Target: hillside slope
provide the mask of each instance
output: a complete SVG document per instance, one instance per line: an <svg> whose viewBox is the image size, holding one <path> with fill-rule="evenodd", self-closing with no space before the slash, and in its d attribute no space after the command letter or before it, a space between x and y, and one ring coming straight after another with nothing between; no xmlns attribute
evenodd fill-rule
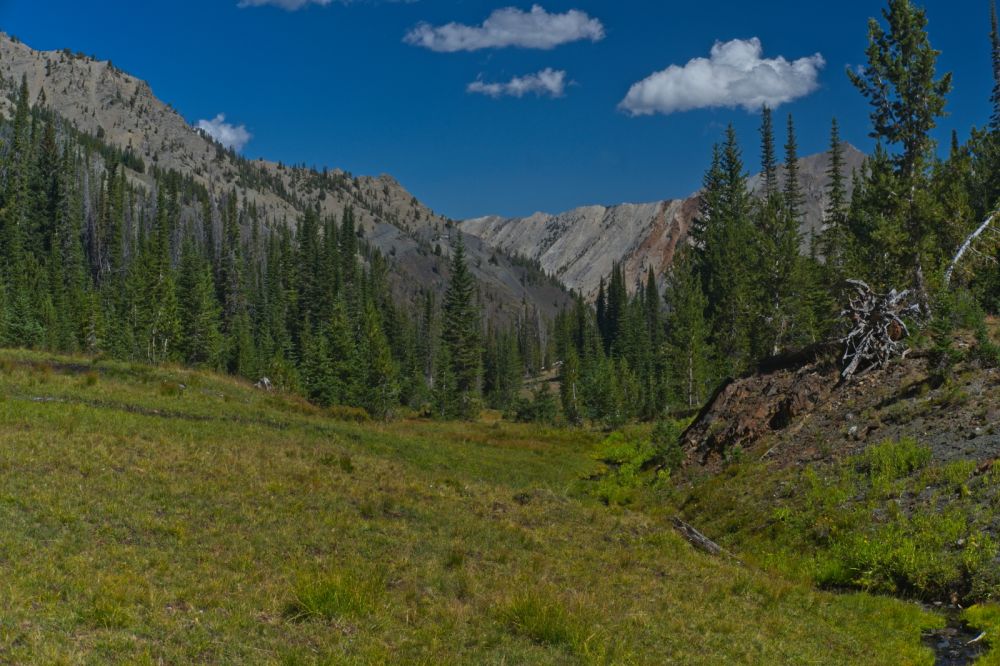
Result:
<svg viewBox="0 0 1000 666"><path fill-rule="evenodd" d="M680 439L688 462L683 474L693 481L679 490L674 507L734 550L773 562L788 558L793 568L822 586L862 589L951 605L955 614L975 603L995 602L1000 594L1000 437L1000 356L997 331L984 327L974 336L961 331L952 342L952 365L945 367L925 344L881 370L842 383L834 351L779 363L723 384Z"/></svg>
<svg viewBox="0 0 1000 666"><path fill-rule="evenodd" d="M625 204L614 206L589 206L554 215L540 213L524 218L483 217L464 221L460 226L463 230L506 252L538 261L546 272L556 276L568 287L591 297L596 295L600 279L609 275L614 262L623 264L628 287L633 288L651 266L660 275L669 267L678 244L686 240L692 221L698 213L699 195L695 194L688 198L644 204ZM828 154L822 153L800 159L800 177L805 201L802 231L805 243L820 231L826 202L825 191L828 184ZM851 171L861 168L865 155L848 144L845 148L845 172L849 187ZM756 192L762 187L760 176L750 178L749 186ZM780 168L778 177L784 179L784 169Z"/></svg>
<svg viewBox="0 0 1000 666"><path fill-rule="evenodd" d="M34 50L6 34L0 34L0 92L0 110L10 116L10 97L25 76L33 101L45 104L76 127L140 158L149 168L143 173L131 172L132 181L153 188L152 168L177 171L206 187L215 199L234 191L240 203L253 203L266 224L296 224L307 207L318 207L322 213L341 216L346 206L353 206L359 227L374 247L389 259L394 287L402 297L414 298L420 289L443 291L447 277L447 261L453 229L450 221L423 205L389 175L356 177L340 169L323 173L264 160L244 160L194 128L174 108L158 99L147 83L120 70L113 65L68 50L43 52ZM523 302L533 305L548 317L566 300L562 288L526 262L516 262L470 237L467 241L471 266L489 308L508 317L523 310Z"/></svg>
<svg viewBox="0 0 1000 666"><path fill-rule="evenodd" d="M941 622L916 606L886 598L817 592L796 581L698 553L673 533L666 523L637 513L610 509L570 490L593 470L595 435L502 424L450 424L416 421L384 425L346 423L296 400L210 374L8 351L0 353L0 522L0 578L0 661L15 663L554 664L687 663L931 664L931 652L919 644L921 629Z"/></svg>

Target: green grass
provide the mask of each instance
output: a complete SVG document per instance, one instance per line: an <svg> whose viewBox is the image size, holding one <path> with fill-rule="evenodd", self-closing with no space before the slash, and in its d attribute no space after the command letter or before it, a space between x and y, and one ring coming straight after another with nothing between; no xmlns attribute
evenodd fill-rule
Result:
<svg viewBox="0 0 1000 666"><path fill-rule="evenodd" d="M375 612L384 595L385 585L384 575L377 574L359 575L358 571L344 574L327 575L305 579L297 582L294 587L294 600L285 608L285 616L294 620L309 620L313 619L334 620L369 616Z"/></svg>
<svg viewBox="0 0 1000 666"><path fill-rule="evenodd" d="M771 468L761 464L734 465L717 477L699 481L664 504L668 507L675 505L693 521L719 537L727 547L740 551L762 566L774 567L797 579L810 580L828 589L852 589L949 603L957 599L967 604L1000 596L1000 572L997 565L1000 546L991 535L995 513L1000 504L1000 475L992 471L976 476L976 462L964 460L944 464L932 463L930 450L911 440L885 441L846 461L796 470Z"/></svg>
<svg viewBox="0 0 1000 666"><path fill-rule="evenodd" d="M1000 606L992 604L974 606L962 612L962 620L972 627L982 632L984 640L994 648L1000 643ZM1000 651L993 649L977 661L977 666L1000 666Z"/></svg>
<svg viewBox="0 0 1000 666"><path fill-rule="evenodd" d="M193 663L252 664L708 664L729 663L932 664L932 654L920 644L921 631L942 621L915 605L883 597L817 591L810 582L767 565L746 567L696 552L654 514L603 505L586 490L602 434L499 423L355 423L347 412L328 413L293 398L256 391L242 382L196 372L0 351L0 663L78 664Z"/></svg>

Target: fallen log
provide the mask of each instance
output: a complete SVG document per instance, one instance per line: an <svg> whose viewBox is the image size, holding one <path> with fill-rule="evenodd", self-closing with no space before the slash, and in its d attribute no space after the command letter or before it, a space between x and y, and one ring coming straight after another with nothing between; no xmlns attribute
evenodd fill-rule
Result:
<svg viewBox="0 0 1000 666"><path fill-rule="evenodd" d="M729 557L742 566L743 562L730 552L723 548L718 544L707 537L695 528L678 517L674 515L672 522L675 529L685 540L695 547L705 552L714 556L724 555Z"/></svg>

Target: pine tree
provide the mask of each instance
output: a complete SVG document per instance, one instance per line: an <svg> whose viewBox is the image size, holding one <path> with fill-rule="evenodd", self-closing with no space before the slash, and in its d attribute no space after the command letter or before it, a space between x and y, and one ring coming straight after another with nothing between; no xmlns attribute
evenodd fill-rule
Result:
<svg viewBox="0 0 1000 666"><path fill-rule="evenodd" d="M221 310L215 296L216 292L210 263L198 255L192 244L187 243L183 251L179 274L178 292L181 296L180 307L180 352L183 361L191 366L220 369L224 350L224 342L220 329Z"/></svg>
<svg viewBox="0 0 1000 666"><path fill-rule="evenodd" d="M334 401L340 404L358 404L361 400L361 395L366 378L362 372L362 362L359 358L358 345L352 332L352 322L348 320L347 307L342 293L335 302L327 325L326 336L328 342L330 366L335 387L332 394Z"/></svg>
<svg viewBox="0 0 1000 666"><path fill-rule="evenodd" d="M597 327L603 340L607 340L609 336L607 305L607 300L605 288L605 278L602 276L599 283L599 287L596 299L596 309Z"/></svg>
<svg viewBox="0 0 1000 666"><path fill-rule="evenodd" d="M379 312L371 301L365 306L359 343L359 358L362 368L362 387L361 404L374 418L387 419L398 402L397 370L386 338L381 328Z"/></svg>
<svg viewBox="0 0 1000 666"><path fill-rule="evenodd" d="M769 200L776 196L779 190L777 162L773 126L773 111L766 105L762 108L761 137L761 154L762 172L764 179L764 198Z"/></svg>
<svg viewBox="0 0 1000 666"><path fill-rule="evenodd" d="M705 318L706 300L701 288L701 282L696 273L691 250L684 250L676 255L667 278L667 284L664 298L669 308L666 327L667 333L666 344L670 361L668 383L670 391L682 406L689 409L696 407L706 398L706 387L711 377L711 350L709 342L709 329Z"/></svg>
<svg viewBox="0 0 1000 666"><path fill-rule="evenodd" d="M752 358L751 335L755 325L755 304L760 302L759 284L755 277L753 252L755 231L751 219L752 201L734 128L730 125L723 145L705 178L707 188L703 195L702 218L700 222L698 264L709 309L713 342L718 350L724 373L739 373L749 366Z"/></svg>
<svg viewBox="0 0 1000 666"><path fill-rule="evenodd" d="M478 415L480 391L481 362L480 341L480 313L476 298L476 286L475 281L466 263L464 242L460 232L455 232L456 239L453 245L450 269L450 280L443 307L442 342L447 351L456 393L454 403L458 405L457 413L463 418L473 418Z"/></svg>
<svg viewBox="0 0 1000 666"><path fill-rule="evenodd" d="M9 343L21 346L38 347L46 336L39 317L37 296L41 294L39 283L42 279L37 262L30 247L31 197L30 187L33 162L32 121L29 90L26 77L22 77L12 125L4 197L3 220L3 247L6 254L7 312L6 323Z"/></svg>
<svg viewBox="0 0 1000 666"><path fill-rule="evenodd" d="M996 0L991 0L991 12L990 21L991 27L990 36L993 83L991 98L992 111L989 126L991 133L996 134L1000 133L1000 26L998 26L998 20Z"/></svg>
<svg viewBox="0 0 1000 666"><path fill-rule="evenodd" d="M863 72L848 71L850 79L871 104L872 137L898 149L892 160L903 196L889 199L883 203L886 218L892 217L902 228L906 246L904 268L912 273L912 283L919 293L925 309L929 309L924 263L928 248L932 243L934 218L927 214L918 193L926 179L926 170L933 156L934 142L931 133L945 109L946 97L952 87L951 73L936 78L936 62L940 52L931 47L928 37L926 12L907 0L889 0L887 9L882 11L888 30L873 18L869 24L869 44L866 52L868 62Z"/></svg>
<svg viewBox="0 0 1000 666"><path fill-rule="evenodd" d="M620 342L625 324L626 310L628 299L628 295L622 266L616 262L613 266L608 284L607 301L605 316L605 330L603 331L605 350L607 354L615 355L621 353Z"/></svg>
<svg viewBox="0 0 1000 666"><path fill-rule="evenodd" d="M837 286L845 277L845 259L847 239L846 219L847 205L847 195L844 171L845 167L843 143L840 138L838 120L834 118L831 124L829 153L830 157L827 172L828 185L826 191L827 205L824 212L824 228L821 236L820 251L827 267L828 284Z"/></svg>
<svg viewBox="0 0 1000 666"><path fill-rule="evenodd" d="M331 356L326 336L321 333L314 332L311 325L303 326L302 339L301 382L306 395L310 401L321 406L329 406L339 402L339 394L336 377L334 373L331 361Z"/></svg>
<svg viewBox="0 0 1000 666"><path fill-rule="evenodd" d="M662 310L662 303L655 273L651 265L647 272L646 281L643 293L643 307L649 347L653 349L657 348L661 342L663 337Z"/></svg>
<svg viewBox="0 0 1000 666"><path fill-rule="evenodd" d="M565 355L560 374L560 396L563 413L568 422L575 425L580 425L582 418L580 399L580 363L578 354L576 349L570 348Z"/></svg>
<svg viewBox="0 0 1000 666"><path fill-rule="evenodd" d="M772 355L810 340L813 332L808 300L816 286L809 283L812 276L805 259L799 254L802 243L801 225L804 199L799 180L798 155L793 118L789 114L785 164L784 209L771 244L774 252L772 282L763 289L772 297L771 327L773 338L769 352Z"/></svg>
<svg viewBox="0 0 1000 666"><path fill-rule="evenodd" d="M789 114L787 120L787 140L785 146L785 164L784 203L786 216L798 226L804 213L803 208L805 198L801 188L799 169L798 149L793 116Z"/></svg>

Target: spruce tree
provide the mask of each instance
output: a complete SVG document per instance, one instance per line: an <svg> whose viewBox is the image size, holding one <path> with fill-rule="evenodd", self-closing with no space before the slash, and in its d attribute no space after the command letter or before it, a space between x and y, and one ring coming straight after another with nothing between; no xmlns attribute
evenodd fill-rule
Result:
<svg viewBox="0 0 1000 666"><path fill-rule="evenodd" d="M752 359L751 337L755 324L755 303L760 303L759 282L753 271L754 261L753 251L755 231L751 219L752 202L734 127L730 125L723 145L705 178L707 187L703 199L698 267L701 272L708 305L714 344L718 349L724 373L739 373L748 367Z"/></svg>
<svg viewBox="0 0 1000 666"><path fill-rule="evenodd" d="M773 111L766 105L762 108L761 137L761 159L762 173L764 180L764 198L769 200L776 196L779 190L777 162L773 126Z"/></svg>
<svg viewBox="0 0 1000 666"><path fill-rule="evenodd" d="M481 363L480 340L481 336L480 329L481 325L479 307L476 301L476 286L474 278L466 263L464 242L461 233L456 231L450 266L450 280L443 307L442 342L446 349L455 391L453 403L457 405L457 414L463 418L471 419L478 415L480 392Z"/></svg>
<svg viewBox="0 0 1000 666"><path fill-rule="evenodd" d="M845 258L847 239L846 219L847 205L847 194L845 176L844 148L840 137L838 120L834 118L831 123L830 140L826 195L827 203L824 213L824 227L820 241L820 251L827 268L828 282L831 286L839 284L845 277Z"/></svg>
<svg viewBox="0 0 1000 666"><path fill-rule="evenodd" d="M991 133L1000 135L1000 25L998 25L998 18L996 0L991 0L990 33L991 59L993 82L992 93L990 98L992 109L989 125Z"/></svg>
<svg viewBox="0 0 1000 666"><path fill-rule="evenodd" d="M711 352L708 323L705 318L706 302L690 249L684 249L676 255L667 278L667 284L664 297L668 307L666 344L670 361L668 383L670 392L683 407L689 409L696 407L706 398L706 388L711 378Z"/></svg>
<svg viewBox="0 0 1000 666"><path fill-rule="evenodd" d="M926 211L925 202L918 195L926 181L926 170L933 157L934 143L931 132L945 111L946 97L952 87L951 73L936 77L936 62L940 52L932 48L928 39L926 12L908 0L889 0L887 9L882 12L887 28L874 19L869 22L867 65L862 72L847 71L851 81L871 104L872 138L899 149L891 156L902 195L887 199L883 204L883 215L901 227L905 245L905 269L912 274L911 281L917 291L926 310L929 302L924 263L928 248L932 243L934 220Z"/></svg>
<svg viewBox="0 0 1000 666"><path fill-rule="evenodd" d="M384 419L389 417L393 409L398 403L397 370L386 338L380 324L380 316L373 302L369 301L364 310L359 343L359 360L362 367L362 375L360 403L375 418Z"/></svg>

